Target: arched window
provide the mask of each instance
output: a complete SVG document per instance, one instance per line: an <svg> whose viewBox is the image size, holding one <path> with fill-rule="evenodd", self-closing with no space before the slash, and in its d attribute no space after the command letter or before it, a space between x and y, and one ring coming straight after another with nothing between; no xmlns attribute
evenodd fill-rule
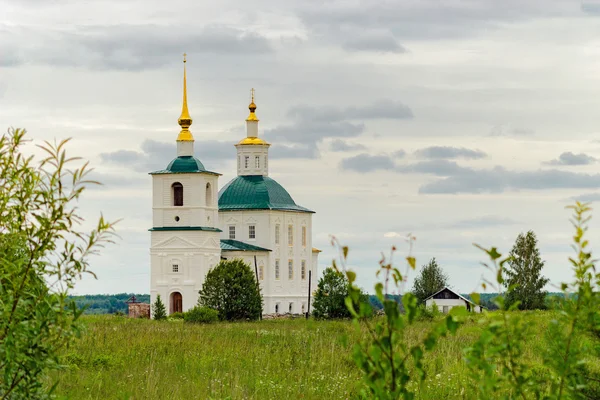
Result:
<svg viewBox="0 0 600 400"><path fill-rule="evenodd" d="M173 205L176 206L183 206L183 186L180 182L176 182L172 184Z"/></svg>
<svg viewBox="0 0 600 400"><path fill-rule="evenodd" d="M291 301L289 304L289 313L291 314L293 310L293 304Z"/></svg>
<svg viewBox="0 0 600 400"><path fill-rule="evenodd" d="M278 314L279 312L279 303L276 303L275 308L275 313Z"/></svg>
<svg viewBox="0 0 600 400"><path fill-rule="evenodd" d="M206 185L206 196L205 200L206 204L207 207L212 205L212 192L211 185L212 184L208 183Z"/></svg>
<svg viewBox="0 0 600 400"><path fill-rule="evenodd" d="M183 312L182 303L182 297L181 293L177 292L173 292L170 297L170 312L171 314L177 312Z"/></svg>

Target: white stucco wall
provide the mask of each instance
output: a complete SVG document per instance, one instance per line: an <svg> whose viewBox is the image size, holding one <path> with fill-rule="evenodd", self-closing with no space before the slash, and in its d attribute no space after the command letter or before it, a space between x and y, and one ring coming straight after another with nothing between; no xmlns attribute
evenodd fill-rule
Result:
<svg viewBox="0 0 600 400"><path fill-rule="evenodd" d="M264 275L264 280L261 284L264 303L264 313L274 313L276 304L279 304L279 312L289 312L289 306L292 302L292 313L301 313L303 306L307 311L308 303L309 271L312 271L312 278L311 291L316 290L317 275L318 253L312 253L312 213L265 210L251 210L247 211L224 211L220 212L221 234L221 239L229 239L229 226L236 226L236 240L272 250L265 256ZM293 246L288 245L288 228L291 224L293 228ZM256 239L249 239L249 225L255 225ZM280 275L278 280L275 276L276 260L279 260ZM293 276L290 280L288 261L292 259L293 269ZM306 242L302 244L302 227L306 227ZM279 243L276 243L276 228L278 224L280 232ZM306 268L303 280L301 274L301 269L303 260ZM222 256L229 257L230 252L224 252Z"/></svg>
<svg viewBox="0 0 600 400"><path fill-rule="evenodd" d="M440 312L444 312L444 306L448 306L448 311L453 307L459 306L460 307L466 307L466 302L462 299L429 299L425 302L427 307L431 307L435 303L438 308ZM480 306L475 306L471 305L471 311L479 313L481 309Z"/></svg>

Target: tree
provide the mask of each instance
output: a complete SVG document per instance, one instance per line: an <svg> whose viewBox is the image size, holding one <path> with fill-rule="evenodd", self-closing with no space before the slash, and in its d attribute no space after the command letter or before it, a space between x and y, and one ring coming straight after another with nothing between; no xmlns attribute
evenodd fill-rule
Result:
<svg viewBox="0 0 600 400"><path fill-rule="evenodd" d="M330 319L345 318L350 318L351 314L346 305L345 300L349 293L348 287L349 282L346 276L330 267L325 270L323 275L319 280L312 305L313 309L313 316L317 318L326 318ZM368 296L361 291L360 297L360 302L365 303L369 303Z"/></svg>
<svg viewBox="0 0 600 400"><path fill-rule="evenodd" d="M165 306L159 294L157 297L153 305L152 306L152 310L153 318L158 321L165 320L167 319L167 315Z"/></svg>
<svg viewBox="0 0 600 400"><path fill-rule="evenodd" d="M199 291L199 295L198 305L211 308L219 311L219 320L244 320L248 319L253 320L259 319L262 312L262 298L259 287L257 283L255 275L251 268L240 259L221 261L217 266L210 270L207 274L201 290Z"/></svg>
<svg viewBox="0 0 600 400"><path fill-rule="evenodd" d="M419 303L423 302L430 296L447 286L448 286L448 277L433 257L428 264L422 266L418 276L415 279L412 292L416 297Z"/></svg>
<svg viewBox="0 0 600 400"><path fill-rule="evenodd" d="M537 247L537 239L534 231L528 231L527 234L519 234L509 255L508 266L504 269L505 277L504 285L508 290L506 296L506 305L508 307L518 301L520 302L518 308L522 310L544 309L546 293L543 289L546 284L549 280L540 274L545 262L541 260L539 251Z"/></svg>
<svg viewBox="0 0 600 400"><path fill-rule="evenodd" d="M59 355L62 349L72 342L79 331L79 318L82 312L68 296L75 283L89 268L88 257L112 239L113 225L100 217L92 231L81 231L78 226L83 220L78 211L76 204L86 186L94 182L87 180L88 168L86 163L77 169L69 167L80 159L67 157L64 148L68 141L40 146L45 156L39 164L20 151L25 142L25 130L11 129L0 138L0 259L0 306L2 310L0 325L0 393L1 399L26 398L31 399L46 397L49 389L44 383L43 374L60 366Z"/></svg>

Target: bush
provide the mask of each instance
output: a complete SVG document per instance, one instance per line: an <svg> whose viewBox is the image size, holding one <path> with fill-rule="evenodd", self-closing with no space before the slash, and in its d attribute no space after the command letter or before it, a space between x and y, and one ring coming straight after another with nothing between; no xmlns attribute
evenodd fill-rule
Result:
<svg viewBox="0 0 600 400"><path fill-rule="evenodd" d="M171 319L184 319L184 313L180 312L176 312L169 315L170 320Z"/></svg>
<svg viewBox="0 0 600 400"><path fill-rule="evenodd" d="M213 323L219 321L219 313L218 311L208 307L197 306L182 314L182 318L183 318L185 322L194 323Z"/></svg>
<svg viewBox="0 0 600 400"><path fill-rule="evenodd" d="M319 280L316 292L314 296L313 309L313 317L321 319L328 319L349 318L352 316L346 305L345 300L348 295L348 288L349 282L345 275L332 268L326 268L322 277ZM365 303L372 309L373 307L370 303L367 295L361 292L361 297L360 302Z"/></svg>
<svg viewBox="0 0 600 400"><path fill-rule="evenodd" d="M222 261L214 268L207 273L206 278L199 293L198 305L210 308L218 311L220 320L258 320L262 312L262 298L258 284L254 273L249 266L239 259Z"/></svg>

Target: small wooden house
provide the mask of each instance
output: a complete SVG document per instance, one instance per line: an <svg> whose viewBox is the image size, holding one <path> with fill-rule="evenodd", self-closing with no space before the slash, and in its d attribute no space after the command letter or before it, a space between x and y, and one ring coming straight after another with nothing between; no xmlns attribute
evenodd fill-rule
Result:
<svg viewBox="0 0 600 400"><path fill-rule="evenodd" d="M448 313L451 308L456 306L465 307L469 311L479 313L483 311L483 307L464 297L445 286L444 288L425 299L425 303L428 308L432 306L435 303L439 310L444 313Z"/></svg>

